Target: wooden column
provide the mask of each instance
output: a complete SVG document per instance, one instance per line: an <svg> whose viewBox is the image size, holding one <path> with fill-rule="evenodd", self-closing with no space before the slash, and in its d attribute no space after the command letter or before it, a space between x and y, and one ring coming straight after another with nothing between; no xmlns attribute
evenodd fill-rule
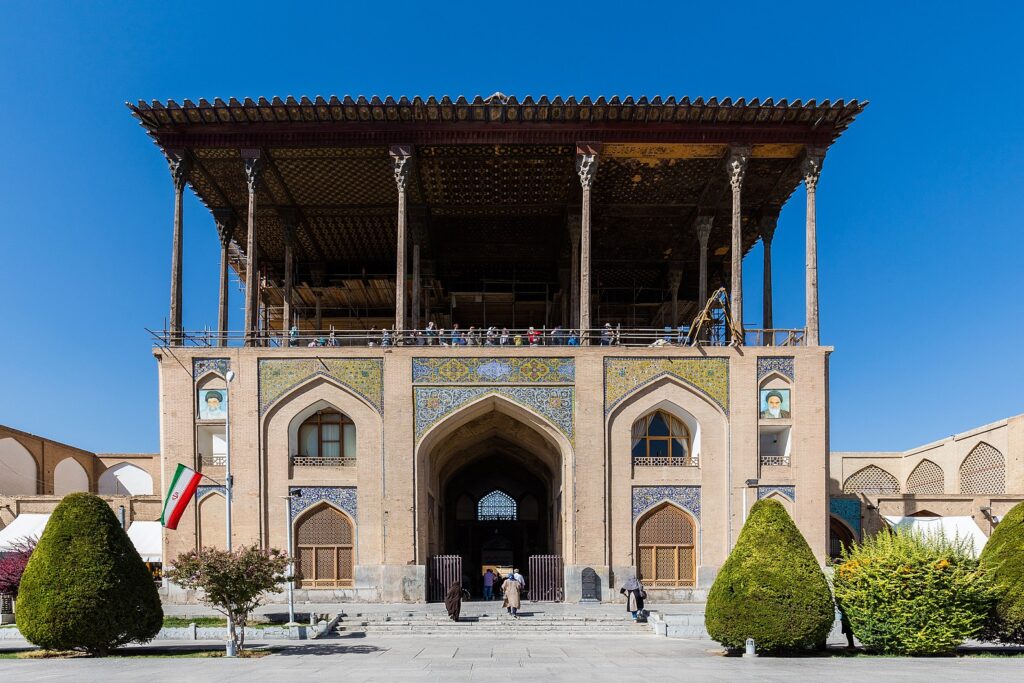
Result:
<svg viewBox="0 0 1024 683"><path fill-rule="evenodd" d="M421 328L420 319L421 300L420 285L420 245L414 242L412 252L412 297L411 323L413 331Z"/></svg>
<svg viewBox="0 0 1024 683"><path fill-rule="evenodd" d="M171 345L179 345L183 344L182 327L182 281L183 259L183 192L188 180L191 164L191 156L186 151L173 151L168 153L168 160L174 187L174 205L170 294L169 327L169 340Z"/></svg>
<svg viewBox="0 0 1024 683"><path fill-rule="evenodd" d="M284 288L283 295L282 328L283 337L287 338L292 325L293 313L294 265L294 245L297 217L297 212L288 208L278 208L278 217L283 229L285 246L284 267Z"/></svg>
<svg viewBox="0 0 1024 683"><path fill-rule="evenodd" d="M396 274L396 282L395 286L396 294L394 336L395 345L402 343L402 332L405 328L406 302L406 294L405 281L407 268L406 259L407 224L407 209L406 188L412 151L411 145L395 145L390 148L390 153L393 161L394 173L398 195Z"/></svg>
<svg viewBox="0 0 1024 683"><path fill-rule="evenodd" d="M322 294L320 290L316 290L314 293L315 303L315 327L318 334L322 329L323 325L322 316Z"/></svg>
<svg viewBox="0 0 1024 683"><path fill-rule="evenodd" d="M731 315L734 325L740 332L739 338L734 338L732 342L743 344L742 261L743 256L742 233L741 192L750 151L747 147L733 146L727 158L726 167L732 191L731 242L731 274L730 278L731 288Z"/></svg>
<svg viewBox="0 0 1024 683"><path fill-rule="evenodd" d="M218 209L213 212L217 230L221 242L219 292L218 303L218 346L227 347L229 292L229 248L233 236L235 219L233 211L229 209Z"/></svg>
<svg viewBox="0 0 1024 683"><path fill-rule="evenodd" d="M258 270L258 250L255 215L256 209L256 192L262 164L260 150L248 149L241 151L245 166L248 190L247 225L245 314L244 318L245 346L256 346L259 319L260 297L259 293L260 281Z"/></svg>
<svg viewBox="0 0 1024 683"><path fill-rule="evenodd" d="M806 334L806 345L817 347L820 343L816 233L816 189L824 158L823 150L809 148L802 164L802 169L806 190Z"/></svg>
<svg viewBox="0 0 1024 683"><path fill-rule="evenodd" d="M580 225L580 252L579 259L580 265L579 290L579 323L582 344L590 343L591 314L591 191L598 165L598 155L600 148L599 143L578 143L576 168L581 182L582 194Z"/></svg>
<svg viewBox="0 0 1024 683"><path fill-rule="evenodd" d="M773 237L777 224L779 212L779 207L774 207L762 213L759 220L759 225L763 247L763 307L762 328L766 330L765 345L772 345L774 340L772 334L766 331L774 329L773 308L772 261L771 250Z"/></svg>
<svg viewBox="0 0 1024 683"><path fill-rule="evenodd" d="M679 325L679 318L678 295L679 288L682 276L682 272L681 267L670 269L668 276L669 289L671 301L671 318L670 325L674 328Z"/></svg>
<svg viewBox="0 0 1024 683"><path fill-rule="evenodd" d="M713 225L713 216L709 215L697 216L696 223L696 231L700 246L699 267L698 304L698 310L703 310L707 302L708 296L708 242Z"/></svg>
<svg viewBox="0 0 1024 683"><path fill-rule="evenodd" d="M575 328L579 325L580 315L580 252L581 218L578 214L569 214L568 219L568 231L571 244L570 255L570 290L569 297L570 319L566 325L570 328Z"/></svg>

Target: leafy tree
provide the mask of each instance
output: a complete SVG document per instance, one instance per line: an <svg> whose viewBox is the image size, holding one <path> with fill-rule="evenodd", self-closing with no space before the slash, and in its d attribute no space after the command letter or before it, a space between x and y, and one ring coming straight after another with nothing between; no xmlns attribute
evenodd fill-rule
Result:
<svg viewBox="0 0 1024 683"><path fill-rule="evenodd" d="M781 503L767 498L755 503L731 553L722 567L709 593L705 617L706 626L711 638L730 648L741 648L748 637L754 639L759 650L770 652L796 650L818 646L824 643L834 621L834 606L827 581L812 551Z"/></svg>
<svg viewBox="0 0 1024 683"><path fill-rule="evenodd" d="M36 538L28 538L12 543L13 548L0 555L0 594L5 594L16 598L21 579L30 557L38 542Z"/></svg>
<svg viewBox="0 0 1024 683"><path fill-rule="evenodd" d="M55 509L21 578L16 607L19 629L29 641L45 649L63 650L82 649L94 655L105 655L112 649L134 641L144 642L153 638L161 628L163 613L157 589L151 575L109 506L97 496L86 493L74 493L64 497Z"/></svg>
<svg viewBox="0 0 1024 683"><path fill-rule="evenodd" d="M262 604L266 594L280 592L285 579L284 574L289 562L285 554L276 549L264 550L255 545L243 546L233 552L209 548L185 552L177 557L167 575L171 580L184 588L201 590L203 601L229 618L231 625L230 637L240 652L244 644L245 627L252 612Z"/></svg>
<svg viewBox="0 0 1024 683"><path fill-rule="evenodd" d="M992 575L998 599L987 623L984 634L987 639L1010 643L1024 643L1024 503L1017 503L995 528L980 557L980 565Z"/></svg>
<svg viewBox="0 0 1024 683"><path fill-rule="evenodd" d="M942 537L909 532L896 533L886 530L844 551L842 559L834 574L834 588L838 606L849 620L853 633L868 650L881 653L911 656L949 654L965 641L979 634L995 600L991 577L981 569L964 543Z"/></svg>

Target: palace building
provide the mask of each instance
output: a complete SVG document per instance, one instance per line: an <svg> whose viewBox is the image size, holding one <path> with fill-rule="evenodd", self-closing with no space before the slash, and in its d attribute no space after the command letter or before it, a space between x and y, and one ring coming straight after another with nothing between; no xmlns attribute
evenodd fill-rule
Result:
<svg viewBox="0 0 1024 683"><path fill-rule="evenodd" d="M351 98L137 103L130 109L169 161L175 191L169 327L157 333L163 479L181 462L221 482L229 442L233 479L233 542L286 548L290 529L304 592L341 599L418 601L435 597L440 585L460 574L477 590L484 568L522 568L533 591L570 600L611 598L624 578L636 572L666 600L700 596L728 554L751 504L764 496L782 500L822 562L829 552L828 354L818 333L815 192L827 149L863 109L864 103L648 99L518 99L497 93L485 100ZM219 321L212 332L182 330L183 196L187 187L210 209L221 240ZM779 212L799 184L806 185L806 326L780 331L772 323L771 242ZM197 545L223 544L225 505L220 487L201 485L191 517L165 536L166 558ZM743 311L742 258L759 239L765 247L764 311ZM234 274L244 288L244 327L228 330L229 289Z"/></svg>
<svg viewBox="0 0 1024 683"><path fill-rule="evenodd" d="M829 453L829 354L819 335L815 200L827 150L865 108L864 102L512 97L497 93L487 98L335 98L141 102L128 106L169 163L174 191L169 315L164 329L153 331L159 379L160 454L146 462L161 491L182 462L207 476L176 531L163 531L163 561L191 548L225 545L225 465L230 454L233 543L288 548L297 558L299 600L432 601L459 577L478 596L484 571L521 569L533 600L614 600L624 579L639 574L656 601L701 600L736 540L750 506L763 497L782 501L822 564L844 544L883 526L943 517L972 520L985 535L1024 491L1024 416L904 453ZM183 329L184 197L187 188L209 209L221 242L220 261L207 266L220 283L217 321L204 331ZM773 324L772 241L780 211L803 184L806 252L805 322L799 329L779 329ZM764 271L761 310L743 309L742 259L760 240ZM159 498L139 494L128 507L141 520L158 518ZM229 309L240 313L241 329L229 327ZM45 477L35 497L56 492ZM166 600L189 599L168 585Z"/></svg>

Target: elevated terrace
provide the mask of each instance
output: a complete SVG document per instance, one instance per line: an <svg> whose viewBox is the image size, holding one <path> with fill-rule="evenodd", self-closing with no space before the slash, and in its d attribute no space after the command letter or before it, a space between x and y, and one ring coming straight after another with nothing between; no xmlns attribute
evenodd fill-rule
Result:
<svg viewBox="0 0 1024 683"><path fill-rule="evenodd" d="M295 327L301 342L322 337L369 343L378 330L389 329L393 343L413 343L430 322L441 328L576 330L580 342L600 344L605 322L612 322L621 345L669 343L699 315L714 290L725 287L731 325L725 325L724 343L818 343L815 190L826 150L866 106L866 102L650 98L517 98L497 93L487 98L340 98L138 102L129 108L168 159L175 187L170 308L163 340L170 344L194 343L209 337L182 329L182 200L186 185L209 207L221 239L219 331L210 343L278 344ZM765 244L765 291L761 327L772 331L771 243L780 210L800 182L807 186L807 329L744 333L742 258L759 239ZM240 338L226 332L230 271L243 282L246 315Z"/></svg>

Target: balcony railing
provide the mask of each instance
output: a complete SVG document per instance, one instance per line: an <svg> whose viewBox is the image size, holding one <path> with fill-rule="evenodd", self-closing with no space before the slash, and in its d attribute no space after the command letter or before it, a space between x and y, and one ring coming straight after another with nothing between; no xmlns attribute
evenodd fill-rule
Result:
<svg viewBox="0 0 1024 683"><path fill-rule="evenodd" d="M661 466L684 467L698 467L699 465L697 458L673 457L661 457L633 456L633 462L634 466Z"/></svg>
<svg viewBox="0 0 1024 683"><path fill-rule="evenodd" d="M201 455L200 462L201 466L224 466L226 463L226 455Z"/></svg>
<svg viewBox="0 0 1024 683"><path fill-rule="evenodd" d="M786 467L790 466L790 457L787 455L760 455L760 462L762 466L779 466Z"/></svg>
<svg viewBox="0 0 1024 683"><path fill-rule="evenodd" d="M292 455L290 459L292 466L329 467L339 467L354 466L356 463L356 458L352 457L330 457L310 456Z"/></svg>
<svg viewBox="0 0 1024 683"><path fill-rule="evenodd" d="M454 351L474 347L502 348L510 352L539 347L611 346L641 348L705 346L718 347L732 345L725 335L713 329L698 339L685 327L644 328L615 326L591 329L583 332L558 328L504 328L432 329L410 330L397 334L389 330L304 330L291 334L278 331L260 331L248 337L241 331L218 332L209 330L172 332L167 330L147 330L158 346L219 347L256 346L265 348L378 347L388 348L398 346L447 347ZM745 345L761 347L790 347L806 345L805 329L769 329L747 328L744 334Z"/></svg>

